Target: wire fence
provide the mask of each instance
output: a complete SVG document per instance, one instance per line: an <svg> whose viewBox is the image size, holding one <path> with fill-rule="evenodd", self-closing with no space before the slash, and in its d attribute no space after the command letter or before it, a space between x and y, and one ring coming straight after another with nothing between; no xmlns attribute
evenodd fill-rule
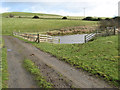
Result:
<svg viewBox="0 0 120 90"><path fill-rule="evenodd" d="M101 28L95 30L97 31L92 32L94 33L88 34L84 37L85 39L84 38L85 42L85 43L89 41L95 37L103 36L107 36L116 35L118 33L118 29L115 28L117 27L106 27L105 29L101 29Z"/></svg>

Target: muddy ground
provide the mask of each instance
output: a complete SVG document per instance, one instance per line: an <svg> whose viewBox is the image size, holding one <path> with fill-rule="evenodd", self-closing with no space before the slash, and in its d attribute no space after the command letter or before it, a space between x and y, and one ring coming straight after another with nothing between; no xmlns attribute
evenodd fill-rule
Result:
<svg viewBox="0 0 120 90"><path fill-rule="evenodd" d="M29 59L33 61L38 67L39 65L40 70L42 74L48 82L52 83L54 86L54 88L69 88L73 87L78 88L110 88L111 86L106 83L106 82L96 78L85 72L78 70L66 63L57 59L51 55L47 53L41 51L32 45L20 40L17 38L10 36L3 36L3 37L5 41L5 46L7 49L7 55L8 67L8 71L10 75L9 76L8 87L11 88L38 88L37 84L36 83L33 79L32 75L26 71L22 65L24 59Z"/></svg>

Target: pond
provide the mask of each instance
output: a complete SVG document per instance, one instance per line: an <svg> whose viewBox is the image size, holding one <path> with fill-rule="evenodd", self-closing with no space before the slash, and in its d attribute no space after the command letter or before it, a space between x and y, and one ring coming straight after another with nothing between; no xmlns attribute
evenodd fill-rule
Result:
<svg viewBox="0 0 120 90"><path fill-rule="evenodd" d="M81 43L85 43L84 37L86 37L84 36L88 34L74 34L76 35L71 35L59 36L55 36L55 38L57 38L61 41L57 42L59 41L54 41L54 43L67 44Z"/></svg>

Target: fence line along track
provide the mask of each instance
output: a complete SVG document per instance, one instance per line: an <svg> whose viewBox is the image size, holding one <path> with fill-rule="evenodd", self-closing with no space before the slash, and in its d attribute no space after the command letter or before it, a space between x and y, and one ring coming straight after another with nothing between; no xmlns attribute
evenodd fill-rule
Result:
<svg viewBox="0 0 120 90"><path fill-rule="evenodd" d="M40 43L38 42L48 42L53 43L58 42L58 44L60 40L59 39L49 35L40 34L38 33L39 34L35 33L37 34L27 33L13 32L13 35L16 36L20 37L24 39L27 39L29 41L36 42Z"/></svg>

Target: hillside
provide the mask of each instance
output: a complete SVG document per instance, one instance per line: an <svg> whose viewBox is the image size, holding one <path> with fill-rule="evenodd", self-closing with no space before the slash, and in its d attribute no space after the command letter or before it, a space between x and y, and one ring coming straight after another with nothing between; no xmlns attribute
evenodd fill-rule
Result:
<svg viewBox="0 0 120 90"><path fill-rule="evenodd" d="M30 16L28 17L36 15L41 16L59 16L61 15L50 14L38 13L34 13L22 12L5 12L7 13L2 13L2 16L5 17L9 16L9 14L13 14L15 16Z"/></svg>
<svg viewBox="0 0 120 90"><path fill-rule="evenodd" d="M26 18L30 18L34 16L35 15L39 16L41 18L53 19L56 18L58 19L64 16L61 15L53 14L37 13L25 12L5 12L7 13L2 13L2 17L9 17L10 14L14 15L14 17L19 17L20 16ZM79 20L84 18L84 16L65 16L69 19L74 19L77 20L75 19ZM103 19L108 18L112 18L110 17L93 17L95 18L99 18Z"/></svg>

